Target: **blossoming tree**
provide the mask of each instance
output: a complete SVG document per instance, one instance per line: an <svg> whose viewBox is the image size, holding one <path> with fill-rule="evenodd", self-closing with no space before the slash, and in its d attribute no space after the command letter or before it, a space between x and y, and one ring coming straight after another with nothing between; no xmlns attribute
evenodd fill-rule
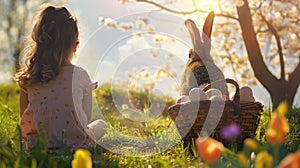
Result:
<svg viewBox="0 0 300 168"><path fill-rule="evenodd" d="M42 3L46 2L50 2L52 1L43 1L39 0L35 1L25 0L12 0L8 1L4 0L0 0L0 23L1 21L0 28L0 61L2 64L0 70L2 72L10 71L11 67L16 68L18 67L18 57L20 53L22 48L22 44L25 39L27 29L31 24L33 13L38 6ZM55 2L63 2L63 0L59 0Z"/></svg>
<svg viewBox="0 0 300 168"><path fill-rule="evenodd" d="M162 10L189 17L201 13L206 13L211 10L214 10L220 22L215 24L213 34L213 41L214 47L218 52L217 54L219 59L216 63L225 70L228 69L232 71L235 77L241 84L250 83L254 84L260 82L270 94L273 104L273 108L277 107L281 101L286 101L291 106L293 103L300 81L300 64L299 60L300 56L300 46L299 42L300 36L299 21L300 1L296 0L283 1L275 0L214 0L210 1L160 0L155 1L149 0L121 0L120 2L125 4L136 3L145 3L150 4Z"/></svg>

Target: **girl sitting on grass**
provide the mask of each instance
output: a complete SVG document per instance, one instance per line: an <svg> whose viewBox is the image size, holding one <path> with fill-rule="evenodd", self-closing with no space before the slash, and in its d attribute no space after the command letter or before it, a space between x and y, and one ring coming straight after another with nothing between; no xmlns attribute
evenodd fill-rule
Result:
<svg viewBox="0 0 300 168"><path fill-rule="evenodd" d="M76 18L64 7L58 7L48 4L40 5L40 9L36 14L35 23L31 32L31 39L27 42L23 52L26 56L25 61L25 65L16 73L15 78L21 88L20 95L20 113L21 119L20 126L22 130L22 135L27 149L33 147L36 143L37 137L42 130L44 132L47 143L48 149L57 149L65 145L73 149L82 148L86 148L95 146L95 142L105 134L106 123L102 120L97 120L91 123L92 103L92 91L94 88L88 73L82 68L71 64L71 60L79 44L78 38L79 32Z"/></svg>

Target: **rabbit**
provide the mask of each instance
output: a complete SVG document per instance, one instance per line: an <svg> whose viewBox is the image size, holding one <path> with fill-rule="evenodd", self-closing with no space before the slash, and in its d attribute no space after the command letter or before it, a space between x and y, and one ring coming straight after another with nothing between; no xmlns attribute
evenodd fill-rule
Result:
<svg viewBox="0 0 300 168"><path fill-rule="evenodd" d="M215 64L210 54L211 44L210 38L211 34L214 17L214 13L210 12L205 21L202 34L202 40L199 31L196 25L193 20L189 19L185 20L185 25L189 32L190 36L192 40L193 48L189 52L189 58L186 65L186 68L182 76L182 81L180 91L180 95L188 95L190 90L193 88L205 85L220 79L224 79L224 76L222 72ZM222 82L222 84L214 87L218 89L223 93L221 94L227 95L227 88L226 84Z"/></svg>

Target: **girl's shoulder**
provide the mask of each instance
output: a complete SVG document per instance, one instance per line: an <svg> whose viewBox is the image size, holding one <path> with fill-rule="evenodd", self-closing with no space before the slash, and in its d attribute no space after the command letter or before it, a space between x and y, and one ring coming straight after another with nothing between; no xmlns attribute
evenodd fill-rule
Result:
<svg viewBox="0 0 300 168"><path fill-rule="evenodd" d="M21 91L22 91L27 94L28 90L27 92L27 87L26 87L22 84L21 83L19 80L17 83Z"/></svg>
<svg viewBox="0 0 300 168"><path fill-rule="evenodd" d="M75 65L66 65L68 66L64 66L63 69L63 70L68 71L73 71L73 73L76 72L74 73L79 73L88 74L86 70L83 68L79 66Z"/></svg>
<svg viewBox="0 0 300 168"><path fill-rule="evenodd" d="M82 82L87 81L89 84L91 80L90 76L87 71L83 68L79 66L75 65L70 65L74 68L72 68L73 80L80 80Z"/></svg>
<svg viewBox="0 0 300 168"><path fill-rule="evenodd" d="M83 68L79 66L75 65L73 65L73 73L82 74L80 75L85 75L89 76L87 71Z"/></svg>

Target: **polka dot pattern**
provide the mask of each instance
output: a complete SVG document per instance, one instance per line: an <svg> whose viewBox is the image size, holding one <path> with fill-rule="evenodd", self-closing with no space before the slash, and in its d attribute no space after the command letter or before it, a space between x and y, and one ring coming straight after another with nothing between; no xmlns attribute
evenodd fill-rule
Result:
<svg viewBox="0 0 300 168"><path fill-rule="evenodd" d="M91 114L91 93L93 89L90 87L92 83L89 76L85 70L77 66L65 66L57 77L57 78L47 83L43 83L35 84L26 88L21 89L25 89L28 96L29 103L21 118L20 124L22 131L22 135L24 139L28 139L28 135L38 135L40 129L46 134L47 143L49 148L56 148L62 146L64 141L69 146L77 148L84 146L87 144L94 144L92 139L93 133L87 129ZM34 136L31 136L29 147L34 145Z"/></svg>

